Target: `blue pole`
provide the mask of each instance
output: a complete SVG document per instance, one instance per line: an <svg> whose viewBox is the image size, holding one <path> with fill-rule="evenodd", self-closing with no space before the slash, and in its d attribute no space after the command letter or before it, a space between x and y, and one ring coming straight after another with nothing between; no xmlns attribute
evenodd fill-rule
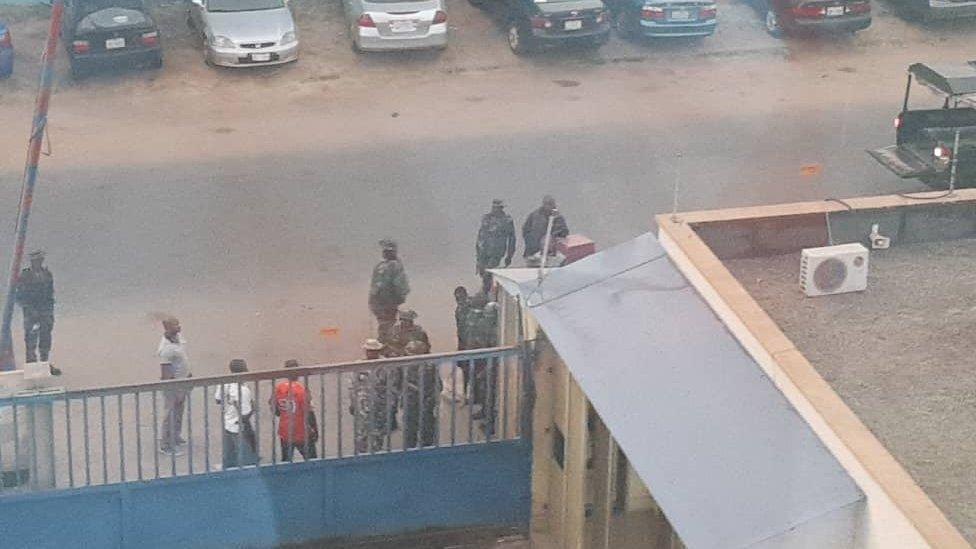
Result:
<svg viewBox="0 0 976 549"><path fill-rule="evenodd" d="M14 295L20 272L37 175L42 143L47 123L47 117L53 81L53 65L57 50L58 36L63 9L63 0L54 0L52 7L48 38L43 56L40 83L30 137L14 247L0 327L0 371L10 371L16 369L16 362L13 351L11 327L15 302Z"/></svg>

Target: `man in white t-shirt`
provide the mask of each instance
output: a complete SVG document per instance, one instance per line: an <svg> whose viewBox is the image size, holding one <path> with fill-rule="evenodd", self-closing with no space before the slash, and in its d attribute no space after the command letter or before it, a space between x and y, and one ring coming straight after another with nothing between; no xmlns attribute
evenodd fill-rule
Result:
<svg viewBox="0 0 976 549"><path fill-rule="evenodd" d="M252 414L254 410L253 396L250 388L244 383L226 383L216 388L214 395L216 402L223 408L223 469L256 464L258 460ZM233 359L229 366L231 373L238 374L247 372L247 366L245 361L241 359Z"/></svg>
<svg viewBox="0 0 976 549"><path fill-rule="evenodd" d="M181 335L181 327L178 319L171 317L163 320L164 333L157 350L161 368L161 379L165 380L180 379L191 377L185 345L185 341ZM164 391L164 415L161 427L159 451L166 454L177 455L183 455L177 446L187 443L181 436L183 416L188 389L170 389Z"/></svg>

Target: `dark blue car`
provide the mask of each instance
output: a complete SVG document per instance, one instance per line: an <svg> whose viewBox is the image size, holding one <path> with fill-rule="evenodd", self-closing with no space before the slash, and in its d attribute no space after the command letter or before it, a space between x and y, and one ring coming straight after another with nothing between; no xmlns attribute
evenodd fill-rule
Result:
<svg viewBox="0 0 976 549"><path fill-rule="evenodd" d="M10 76L13 72L14 54L12 39L10 31L2 21L0 21L0 78L5 78Z"/></svg>
<svg viewBox="0 0 976 549"><path fill-rule="evenodd" d="M702 37L712 35L715 31L717 23L717 8L715 0L605 0L613 15L619 32L626 37L646 36L655 38L674 37Z"/></svg>

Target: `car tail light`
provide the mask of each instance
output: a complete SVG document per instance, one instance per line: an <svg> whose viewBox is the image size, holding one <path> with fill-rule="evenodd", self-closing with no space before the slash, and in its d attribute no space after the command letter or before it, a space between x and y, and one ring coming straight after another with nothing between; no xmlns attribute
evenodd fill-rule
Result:
<svg viewBox="0 0 976 549"><path fill-rule="evenodd" d="M90 45L88 41L81 40L77 40L72 42L72 46L73 52L79 54L88 53L90 50Z"/></svg>
<svg viewBox="0 0 976 549"><path fill-rule="evenodd" d="M447 22L447 16L446 12L438 10L435 14L433 20L433 24L441 24Z"/></svg>
<svg viewBox="0 0 976 549"><path fill-rule="evenodd" d="M793 12L796 17L805 18L823 18L826 14L826 7L807 4L803 4L793 8Z"/></svg>
<svg viewBox="0 0 976 549"><path fill-rule="evenodd" d="M530 18L531 27L537 29L547 29L551 28L553 24L551 20L545 17L537 16Z"/></svg>
<svg viewBox="0 0 976 549"><path fill-rule="evenodd" d="M158 32L155 31L151 32L143 33L141 37L142 43L145 46L154 46L158 44Z"/></svg>
<svg viewBox="0 0 976 549"><path fill-rule="evenodd" d="M357 22L357 26L363 28L375 28L376 24L368 13L364 13L358 18Z"/></svg>
<svg viewBox="0 0 976 549"><path fill-rule="evenodd" d="M902 116L898 115L894 120L894 127L896 130L901 128L902 124L903 124L903 120Z"/></svg>
<svg viewBox="0 0 976 549"><path fill-rule="evenodd" d="M708 19L715 18L717 14L717 9L716 5L708 5L700 8L699 13L699 19Z"/></svg>
<svg viewBox="0 0 976 549"><path fill-rule="evenodd" d="M12 47L12 39L11 35L9 31L5 31L0 34L0 46L7 47Z"/></svg>
<svg viewBox="0 0 976 549"><path fill-rule="evenodd" d="M646 19L665 19L665 12L662 7L645 5L641 10L641 18Z"/></svg>
<svg viewBox="0 0 976 549"><path fill-rule="evenodd" d="M862 14L871 12L871 7L870 2L854 2L847 5L847 13L856 14Z"/></svg>
<svg viewBox="0 0 976 549"><path fill-rule="evenodd" d="M933 153L936 159L943 161L947 161L951 160L952 156L952 149L944 144L940 143L934 148Z"/></svg>

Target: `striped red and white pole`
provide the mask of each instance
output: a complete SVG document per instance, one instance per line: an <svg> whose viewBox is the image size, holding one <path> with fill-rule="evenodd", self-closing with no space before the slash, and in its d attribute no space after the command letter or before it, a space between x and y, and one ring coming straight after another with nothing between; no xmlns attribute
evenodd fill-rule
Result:
<svg viewBox="0 0 976 549"><path fill-rule="evenodd" d="M47 43L43 54L41 75L29 143L13 253L0 326L0 371L8 371L16 369L16 362L13 351L12 340L12 321L14 309L14 293L20 272L37 175L44 134L47 124L47 118L53 82L53 67L56 56L59 32L63 10L63 0L55 0L52 5Z"/></svg>

